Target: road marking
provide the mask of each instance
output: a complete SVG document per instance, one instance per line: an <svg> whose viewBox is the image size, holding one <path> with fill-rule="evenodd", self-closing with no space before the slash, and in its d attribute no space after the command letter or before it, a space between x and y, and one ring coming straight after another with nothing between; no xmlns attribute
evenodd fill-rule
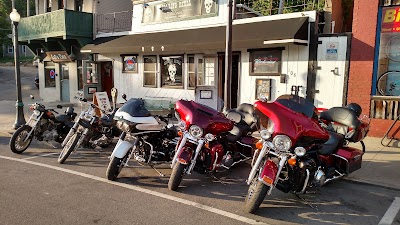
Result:
<svg viewBox="0 0 400 225"><path fill-rule="evenodd" d="M378 225L388 225L392 224L392 223L400 209L400 197L395 197L395 199L390 206L381 220Z"/></svg>
<svg viewBox="0 0 400 225"><path fill-rule="evenodd" d="M43 157L51 155L60 154L58 153L47 153L49 154L44 154L30 157L24 158L24 160L28 160L40 157Z"/></svg>
<svg viewBox="0 0 400 225"><path fill-rule="evenodd" d="M249 224L268 224L261 222L245 217L205 205L196 202L190 201L185 199L172 196L162 193L146 189L133 185L123 183L119 183L114 181L110 181L104 178L99 177L59 167L54 166L32 161L29 161L25 159L19 159L0 155L0 158L8 160L16 161L29 164L43 167L71 174L76 175L94 180L129 189L148 194L180 203L191 206L213 213L220 215L239 221Z"/></svg>

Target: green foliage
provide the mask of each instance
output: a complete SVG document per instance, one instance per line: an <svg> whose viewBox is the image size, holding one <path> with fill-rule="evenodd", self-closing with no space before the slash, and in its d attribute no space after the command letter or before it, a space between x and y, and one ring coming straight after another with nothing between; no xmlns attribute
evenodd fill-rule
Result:
<svg viewBox="0 0 400 225"><path fill-rule="evenodd" d="M284 9L283 13L287 13L307 11L315 10L319 11L323 9L325 2L325 0L285 0L284 5ZM259 12L264 15L271 15L278 14L278 12L280 0L248 0L247 5L254 10Z"/></svg>

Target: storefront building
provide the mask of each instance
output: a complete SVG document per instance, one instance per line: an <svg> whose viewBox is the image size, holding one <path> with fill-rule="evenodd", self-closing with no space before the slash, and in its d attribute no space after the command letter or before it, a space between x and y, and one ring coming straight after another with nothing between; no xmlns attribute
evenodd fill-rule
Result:
<svg viewBox="0 0 400 225"><path fill-rule="evenodd" d="M400 13L400 1L394 0L372 0L367 4L361 0L354 0L353 28L353 35L351 51L351 55L348 97L348 102L357 102L362 106L364 114L369 115L371 119L371 129L369 135L382 137L400 113L399 114L400 92L400 85L397 84L400 79ZM391 130L395 131L398 125ZM365 22L367 17L368 23Z"/></svg>
<svg viewBox="0 0 400 225"><path fill-rule="evenodd" d="M124 92L128 97L163 99L172 101L183 98L197 101L220 110L223 106L225 74L225 50L226 28L228 16L227 0L218 1L149 1L145 4L141 1L133 1L133 10L132 29L128 35L114 38L106 42L102 39L110 38L110 34L96 35L97 39L92 43L82 48L81 52L93 54L96 62L102 64L108 63L112 71L114 85L119 93L118 102L124 102L120 96ZM309 70L310 50L310 28L315 23L316 11L303 12L259 17L255 12L251 18L234 19L232 33L233 46L232 55L231 108L235 107L241 103L254 103L261 94L272 100L283 94L291 93L292 87L296 87L299 95L306 96Z"/></svg>

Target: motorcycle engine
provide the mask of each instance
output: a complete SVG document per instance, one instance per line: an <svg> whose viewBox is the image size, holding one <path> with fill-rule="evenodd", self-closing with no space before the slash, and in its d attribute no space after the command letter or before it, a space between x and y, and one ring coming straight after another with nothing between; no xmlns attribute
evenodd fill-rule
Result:
<svg viewBox="0 0 400 225"><path fill-rule="evenodd" d="M52 129L54 130L47 130L43 132L42 136L44 141L52 141L57 139L58 138L58 134L56 130L57 129Z"/></svg>
<svg viewBox="0 0 400 225"><path fill-rule="evenodd" d="M47 141L52 141L57 139L58 137L58 135L57 130L55 125L52 121L44 119L41 119L36 129L37 135L42 138L38 138L41 142L42 140Z"/></svg>

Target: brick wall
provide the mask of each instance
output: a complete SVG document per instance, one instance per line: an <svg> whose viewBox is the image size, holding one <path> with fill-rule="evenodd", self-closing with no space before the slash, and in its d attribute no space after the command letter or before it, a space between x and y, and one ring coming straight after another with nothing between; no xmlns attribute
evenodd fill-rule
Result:
<svg viewBox="0 0 400 225"><path fill-rule="evenodd" d="M350 67L349 75L348 94L347 103L354 102L360 104L365 114L369 115L370 107L370 100L372 83L374 55L375 47L378 11L379 0L368 0L368 4L365 4L365 0L354 0L353 23L352 31L353 35L351 46ZM370 136L376 136L375 132L371 132ZM375 127L375 130L380 130Z"/></svg>

